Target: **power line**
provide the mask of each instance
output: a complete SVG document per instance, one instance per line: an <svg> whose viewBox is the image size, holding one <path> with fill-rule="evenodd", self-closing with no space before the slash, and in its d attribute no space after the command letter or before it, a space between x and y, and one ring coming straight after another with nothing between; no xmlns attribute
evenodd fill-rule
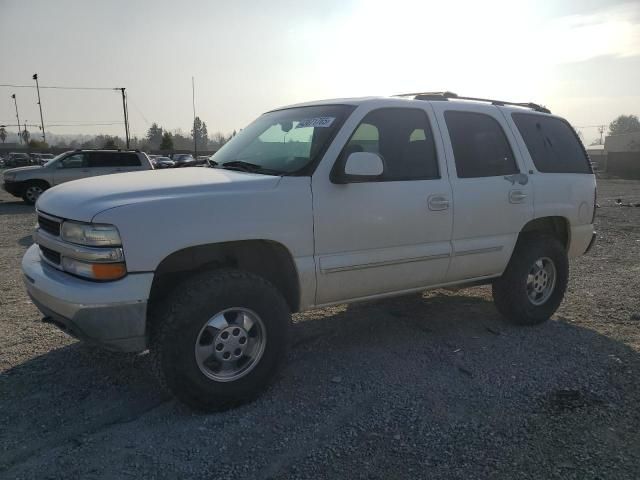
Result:
<svg viewBox="0 0 640 480"><path fill-rule="evenodd" d="M122 88L116 87L118 88L108 87L78 87L56 86L41 86L38 88L50 89L73 90L112 90L110 91L119 90ZM0 87L21 88L37 88L33 85L27 85L5 84L0 84Z"/></svg>
<svg viewBox="0 0 640 480"><path fill-rule="evenodd" d="M48 123L46 127L72 127L95 126L121 125L122 121L117 122L92 123L84 123L62 124ZM23 125L9 124L2 124L0 126L9 127L21 126ZM27 126L40 128L40 125L34 124L27 124Z"/></svg>

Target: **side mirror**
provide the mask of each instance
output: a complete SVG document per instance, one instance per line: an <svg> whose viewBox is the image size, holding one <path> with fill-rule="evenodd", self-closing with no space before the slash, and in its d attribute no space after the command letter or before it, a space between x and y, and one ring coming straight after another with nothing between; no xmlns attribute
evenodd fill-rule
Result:
<svg viewBox="0 0 640 480"><path fill-rule="evenodd" d="M339 172L333 182L342 184L362 182L375 180L383 174L384 170L384 164L382 159L378 154L369 152L354 152L348 156L344 164L344 172Z"/></svg>

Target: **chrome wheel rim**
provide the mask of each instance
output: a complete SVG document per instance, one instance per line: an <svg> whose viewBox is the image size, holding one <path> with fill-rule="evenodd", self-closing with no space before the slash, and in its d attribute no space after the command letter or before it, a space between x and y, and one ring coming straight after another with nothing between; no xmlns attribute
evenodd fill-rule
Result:
<svg viewBox="0 0 640 480"><path fill-rule="evenodd" d="M41 187L37 186L32 186L27 188L25 195L30 202L35 202L42 193L43 191Z"/></svg>
<svg viewBox="0 0 640 480"><path fill-rule="evenodd" d="M554 261L547 257L541 257L533 263L529 271L526 282L527 294L530 302L534 305L538 306L544 304L551 296L555 288L557 274Z"/></svg>
<svg viewBox="0 0 640 480"><path fill-rule="evenodd" d="M239 307L234 307L222 311L211 317L201 329L196 339L195 350L195 356L196 362L201 372L210 379L220 382L229 382L237 380L248 374L259 362L264 352L266 344L266 329L262 320L254 311Z"/></svg>

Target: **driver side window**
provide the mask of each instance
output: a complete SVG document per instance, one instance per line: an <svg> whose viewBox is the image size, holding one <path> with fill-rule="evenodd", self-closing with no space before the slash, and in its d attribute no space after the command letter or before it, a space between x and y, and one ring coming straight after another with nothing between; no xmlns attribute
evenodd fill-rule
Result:
<svg viewBox="0 0 640 480"><path fill-rule="evenodd" d="M433 135L427 115L424 111L412 108L394 108L377 109L368 113L356 129L341 153L339 163L343 163L350 154L358 152L369 152L378 154L383 160L385 164L385 171L377 181L403 181L435 179L440 178L437 155Z"/></svg>
<svg viewBox="0 0 640 480"><path fill-rule="evenodd" d="M64 169L73 168L79 168L86 167L86 159L84 153L76 153L78 154L73 154L65 158L60 161L60 168L66 168Z"/></svg>

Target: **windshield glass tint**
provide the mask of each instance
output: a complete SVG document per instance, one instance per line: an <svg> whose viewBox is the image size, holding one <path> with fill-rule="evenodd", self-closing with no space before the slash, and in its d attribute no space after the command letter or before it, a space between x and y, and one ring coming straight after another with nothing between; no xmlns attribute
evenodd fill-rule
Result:
<svg viewBox="0 0 640 480"><path fill-rule="evenodd" d="M244 162L253 164L255 171L265 170L271 173L292 173L300 170L309 164L321 152L323 148L333 137L353 108L342 105L324 105L318 106L293 108L266 113L260 117L239 133L210 158L221 168L228 162Z"/></svg>

